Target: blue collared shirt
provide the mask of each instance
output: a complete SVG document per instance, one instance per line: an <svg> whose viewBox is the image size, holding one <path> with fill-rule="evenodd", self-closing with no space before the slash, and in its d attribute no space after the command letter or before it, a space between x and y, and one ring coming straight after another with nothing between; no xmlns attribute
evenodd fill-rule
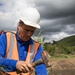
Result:
<svg viewBox="0 0 75 75"><path fill-rule="evenodd" d="M4 58L6 51L6 34L2 34L0 37L0 65L2 65L7 72L11 71L15 71L16 69L16 64L17 60L8 59ZM24 61L26 58L27 53L28 49L28 45L31 44L33 44L33 41L31 37L30 40L26 42L24 42L19 38L17 34L16 33L17 43L18 48L19 60L20 60ZM36 75L47 75L47 71L45 65L43 64L39 64L41 65L35 66ZM40 45L36 54L34 60L35 61L41 58L41 54L39 54L43 51L41 45Z"/></svg>

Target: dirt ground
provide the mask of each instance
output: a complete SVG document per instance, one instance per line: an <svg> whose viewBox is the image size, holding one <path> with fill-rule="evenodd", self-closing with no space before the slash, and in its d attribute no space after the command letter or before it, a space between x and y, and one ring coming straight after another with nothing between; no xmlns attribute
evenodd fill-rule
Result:
<svg viewBox="0 0 75 75"><path fill-rule="evenodd" d="M53 65L49 68L48 69L48 75L75 75L75 58L67 58L63 59L57 59L53 60L55 59L51 60L51 65Z"/></svg>

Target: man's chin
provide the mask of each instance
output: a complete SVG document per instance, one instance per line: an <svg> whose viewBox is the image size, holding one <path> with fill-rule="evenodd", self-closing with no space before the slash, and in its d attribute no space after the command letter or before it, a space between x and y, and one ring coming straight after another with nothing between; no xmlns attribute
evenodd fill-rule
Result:
<svg viewBox="0 0 75 75"><path fill-rule="evenodd" d="M29 39L24 40L26 39L22 40L25 42L27 42Z"/></svg>

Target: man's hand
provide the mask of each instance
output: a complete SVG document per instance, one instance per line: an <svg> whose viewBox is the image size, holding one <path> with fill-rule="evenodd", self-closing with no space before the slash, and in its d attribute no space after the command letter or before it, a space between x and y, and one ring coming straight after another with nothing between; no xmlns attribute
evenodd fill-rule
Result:
<svg viewBox="0 0 75 75"><path fill-rule="evenodd" d="M31 64L24 61L17 61L16 65L16 69L20 72L25 73L29 72L34 71L34 69L32 65Z"/></svg>

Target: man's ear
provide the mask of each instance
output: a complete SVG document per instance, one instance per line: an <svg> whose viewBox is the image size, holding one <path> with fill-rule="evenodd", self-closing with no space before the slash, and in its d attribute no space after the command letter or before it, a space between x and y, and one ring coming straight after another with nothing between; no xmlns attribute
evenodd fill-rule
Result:
<svg viewBox="0 0 75 75"><path fill-rule="evenodd" d="M17 29L18 31L20 26L18 24Z"/></svg>

